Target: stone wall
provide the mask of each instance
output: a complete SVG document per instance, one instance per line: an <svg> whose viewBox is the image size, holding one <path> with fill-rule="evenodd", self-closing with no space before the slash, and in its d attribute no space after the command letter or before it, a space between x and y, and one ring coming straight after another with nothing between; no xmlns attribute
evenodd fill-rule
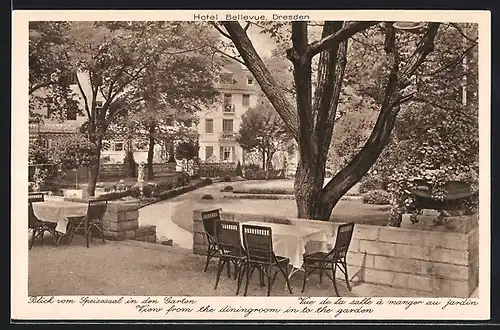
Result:
<svg viewBox="0 0 500 330"><path fill-rule="evenodd" d="M375 226L356 224L347 259L349 276L351 281L385 285L405 289L426 292L433 296L446 297L469 297L478 285L479 241L477 217L463 217L446 220L452 223L466 222L466 225L458 225L459 231L452 227L433 231L411 228L400 228ZM339 223L311 220L235 213L221 212L221 219L240 222L249 221L288 223L293 225L323 228L331 237L330 246L334 245L334 237ZM195 210L193 217L193 253L205 255L207 242L203 229L201 217L201 210ZM305 250L310 250L314 248L315 242L310 242ZM341 279L343 274L339 272L337 276Z"/></svg>
<svg viewBox="0 0 500 330"><path fill-rule="evenodd" d="M139 226L139 216L138 205L110 201L106 212L103 218L103 226L105 238L111 240L121 240L130 239L149 242L156 243L156 226Z"/></svg>

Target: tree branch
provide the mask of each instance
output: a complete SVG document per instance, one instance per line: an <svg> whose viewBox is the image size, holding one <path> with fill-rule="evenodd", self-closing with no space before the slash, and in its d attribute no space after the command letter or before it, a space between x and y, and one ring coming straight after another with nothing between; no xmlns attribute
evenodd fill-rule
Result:
<svg viewBox="0 0 500 330"><path fill-rule="evenodd" d="M29 89L29 95L30 95L37 90L41 88L47 87L49 86L58 83L55 81L50 81L42 83L32 85Z"/></svg>
<svg viewBox="0 0 500 330"><path fill-rule="evenodd" d="M222 54L222 55L227 57L235 61L236 61L241 64L246 66L246 63L237 57L235 56L230 55L220 50L213 46L210 47L216 52Z"/></svg>
<svg viewBox="0 0 500 330"><path fill-rule="evenodd" d="M76 75L76 77L77 85L84 101L84 104L86 112L90 122L92 119L89 107L88 100L88 99L85 93L78 77L78 75Z"/></svg>
<svg viewBox="0 0 500 330"><path fill-rule="evenodd" d="M344 27L335 33L328 36L322 37L322 39L311 43L308 48L308 52L311 57L315 55L328 48L330 44L336 42L346 40L350 37L355 34L379 23L374 21L364 21L362 22L354 22L346 24Z"/></svg>
<svg viewBox="0 0 500 330"><path fill-rule="evenodd" d="M209 23L220 33L220 34L229 39L232 40L231 36L222 30L217 24L218 23L212 22Z"/></svg>
<svg viewBox="0 0 500 330"><path fill-rule="evenodd" d="M463 59L473 48L477 46L477 42L467 48L462 54L456 57L447 63L435 70L430 73L426 74L428 76L436 75L436 74L440 73L445 70L457 66Z"/></svg>
<svg viewBox="0 0 500 330"><path fill-rule="evenodd" d="M283 94L276 81L269 71L260 57L257 53L246 33L238 22L230 21L226 21L222 23L228 32L233 42L244 61L247 67L256 79L264 93L279 114L294 137L297 141L298 135L298 123L297 114L294 110L294 108Z"/></svg>

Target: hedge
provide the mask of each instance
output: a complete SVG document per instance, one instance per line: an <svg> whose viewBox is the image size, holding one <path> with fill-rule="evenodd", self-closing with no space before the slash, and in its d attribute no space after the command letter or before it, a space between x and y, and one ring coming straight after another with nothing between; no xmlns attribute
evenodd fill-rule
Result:
<svg viewBox="0 0 500 330"><path fill-rule="evenodd" d="M294 195L294 191L293 189L277 188L271 189L270 187L269 189L263 188L249 188L247 189L237 189L233 190L233 193L238 194L262 194L283 195Z"/></svg>
<svg viewBox="0 0 500 330"><path fill-rule="evenodd" d="M223 198L234 199L255 199L260 200L258 199L277 200L294 200L296 196L292 195L283 195L263 194L234 194L232 195L224 195Z"/></svg>
<svg viewBox="0 0 500 330"><path fill-rule="evenodd" d="M372 190L363 194L363 202L367 204L380 205L385 205L390 204L390 197L391 197L390 193L384 190Z"/></svg>

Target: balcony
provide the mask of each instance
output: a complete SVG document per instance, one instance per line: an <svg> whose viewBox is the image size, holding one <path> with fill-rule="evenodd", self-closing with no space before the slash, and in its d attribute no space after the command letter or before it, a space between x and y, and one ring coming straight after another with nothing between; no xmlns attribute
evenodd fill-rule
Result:
<svg viewBox="0 0 500 330"><path fill-rule="evenodd" d="M224 104L222 109L224 114L233 115L235 114L235 105L229 104Z"/></svg>
<svg viewBox="0 0 500 330"><path fill-rule="evenodd" d="M236 137L234 132L221 132L219 136L219 141L236 141Z"/></svg>

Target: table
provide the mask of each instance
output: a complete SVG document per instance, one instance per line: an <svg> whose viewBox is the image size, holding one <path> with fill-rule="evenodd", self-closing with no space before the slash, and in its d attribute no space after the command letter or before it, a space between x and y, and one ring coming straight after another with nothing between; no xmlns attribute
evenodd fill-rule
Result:
<svg viewBox="0 0 500 330"><path fill-rule="evenodd" d="M328 237L324 230L317 228L311 228L299 226L258 222L252 221L250 222L243 222L239 225L248 225L270 227L272 231L273 250L276 255L289 258L290 264L294 268L290 274L291 275L298 270L302 268L303 260L303 255L306 250L306 244L310 241L317 241L322 242L321 252L327 252L327 243ZM243 232L241 228L241 232L243 236Z"/></svg>
<svg viewBox="0 0 500 330"><path fill-rule="evenodd" d="M46 222L50 222L57 223L56 230L64 234L66 230L68 222L68 218L75 217L81 217L86 215L88 206L87 204L64 201L46 201L42 202L36 202L32 203L34 213L37 218L42 221Z"/></svg>

